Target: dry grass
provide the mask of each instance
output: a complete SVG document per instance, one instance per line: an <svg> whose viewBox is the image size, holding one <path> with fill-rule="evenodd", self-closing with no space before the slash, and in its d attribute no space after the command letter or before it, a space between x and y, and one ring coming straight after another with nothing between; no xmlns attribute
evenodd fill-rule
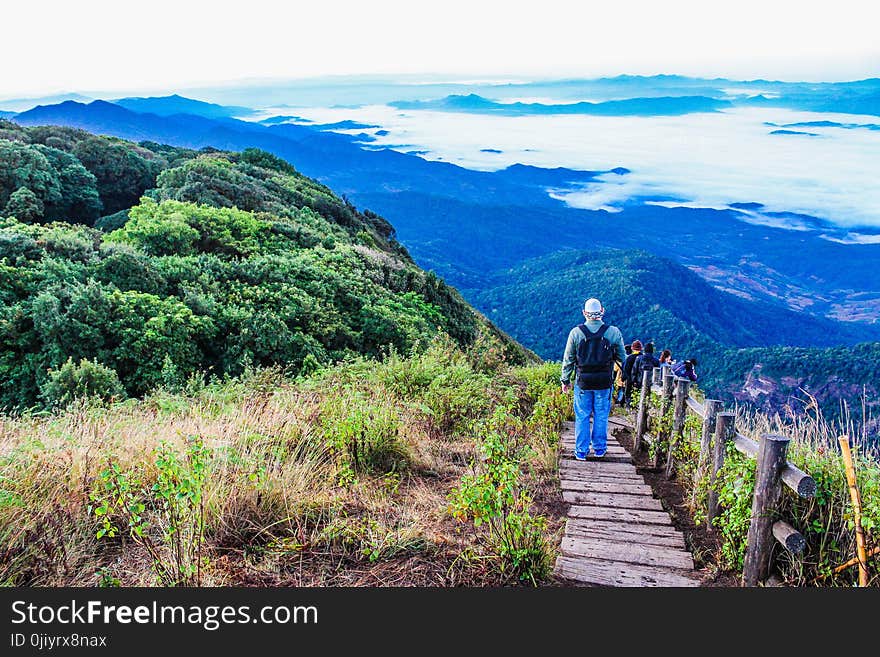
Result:
<svg viewBox="0 0 880 657"><path fill-rule="evenodd" d="M159 392L143 400L108 406L79 404L52 415L0 419L0 583L18 585L95 585L116 578L125 586L157 584L149 554L123 530L117 538L96 539L97 521L89 500L108 464L116 464L121 472L139 473L152 540L161 545L163 516L149 501L149 489L157 479L156 449L165 442L184 455L189 440L196 436L209 450L208 474L203 491L205 548L209 558L202 575L203 585L479 585L499 582L480 548L479 536L450 519L447 496L475 455L474 440L461 428L485 415L503 399L514 400L525 410L534 403L521 380L510 374L508 383L486 391L484 398L462 405L450 387L438 401L424 391L401 395L384 383L405 360L391 359L389 364L361 364L358 371L370 373L368 378L325 373L306 381L283 380L275 371L206 387L191 394ZM386 469L354 464L336 440L351 418L331 414L332 409L356 408L392 416L394 458ZM543 440L531 463L535 485L552 495L546 484L552 477L550 452L556 449ZM452 354L466 393L471 375L483 386L482 374L469 370L458 354ZM449 418L431 411L430 404L455 410ZM436 352L422 358L444 359Z"/></svg>

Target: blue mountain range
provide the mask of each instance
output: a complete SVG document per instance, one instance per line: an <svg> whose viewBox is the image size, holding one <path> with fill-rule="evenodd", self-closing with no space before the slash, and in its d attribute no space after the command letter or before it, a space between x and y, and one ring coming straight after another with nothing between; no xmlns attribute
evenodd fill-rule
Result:
<svg viewBox="0 0 880 657"><path fill-rule="evenodd" d="M226 118L140 113L101 100L86 104L69 101L55 105L37 107L13 118L24 125L57 124L135 140L147 140L193 148L212 147L232 151L256 146L284 158L305 174L316 178L361 206L385 216L397 229L398 236L422 266L433 269L477 303L492 296L484 293L500 273L529 259L569 249L596 248L635 248L670 257L701 275L717 287L759 303L783 308L791 299L810 298L809 312L819 316L835 312L857 292L861 299L880 298L880 281L875 274L880 255L879 244L847 245L822 238L835 229L816 220L809 231L793 231L746 223L740 210L759 211L761 206L744 201L728 211L660 207L633 201L617 213L573 209L547 195L547 188L575 187L595 181L602 172L517 165L495 172L476 171L387 149L364 150L355 137L290 123L269 125ZM830 342L864 340L880 334L879 326L836 324ZM612 171L621 176L629 175L625 168Z"/></svg>
<svg viewBox="0 0 880 657"><path fill-rule="evenodd" d="M252 109L244 107L225 106L192 99L175 94L169 96L157 97L132 97L117 99L112 102L134 112L155 114L161 116L169 116L179 114L187 114L211 118L247 117L255 114Z"/></svg>
<svg viewBox="0 0 880 657"><path fill-rule="evenodd" d="M701 96L645 97L599 102L582 102L559 104L525 103L521 102L499 102L474 94L467 95L451 95L441 99L424 101L396 101L389 104L400 109L499 114L511 116L520 115L542 115L573 114L611 116L673 116L699 112L713 112L732 106L730 101Z"/></svg>

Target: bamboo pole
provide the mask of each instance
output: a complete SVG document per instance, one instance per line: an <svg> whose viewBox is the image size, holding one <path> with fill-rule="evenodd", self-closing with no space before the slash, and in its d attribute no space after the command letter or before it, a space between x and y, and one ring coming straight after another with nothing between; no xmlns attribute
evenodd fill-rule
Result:
<svg viewBox="0 0 880 657"><path fill-rule="evenodd" d="M835 574L843 571L850 567L859 563L858 557L854 557L848 561L843 564L834 568L834 572ZM878 546L866 553L866 557L872 557L880 554L880 546Z"/></svg>
<svg viewBox="0 0 880 657"><path fill-rule="evenodd" d="M861 524L861 502L860 495L857 485L853 460L848 436L839 436L839 441L842 451L845 467L847 481L853 508L856 537L856 549L859 566L859 586L864 587L868 586L869 576L868 572L864 530Z"/></svg>
<svg viewBox="0 0 880 657"><path fill-rule="evenodd" d="M832 572L833 574L837 574L859 563L858 557L854 557L846 562L834 568ZM867 552L866 557L869 558L880 554L880 546L876 546L871 550ZM831 575L828 574L824 574L811 581L811 583L817 583L826 579Z"/></svg>

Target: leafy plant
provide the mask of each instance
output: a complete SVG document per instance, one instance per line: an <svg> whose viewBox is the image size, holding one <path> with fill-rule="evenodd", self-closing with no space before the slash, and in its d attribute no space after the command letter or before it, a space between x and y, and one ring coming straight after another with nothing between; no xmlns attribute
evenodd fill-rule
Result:
<svg viewBox="0 0 880 657"><path fill-rule="evenodd" d="M545 537L546 521L543 517L531 515L531 499L521 483L520 460L523 454L522 447L510 438L516 435L516 430L504 424L509 417L506 409L498 408L484 429L480 444L481 458L472 463L472 472L463 476L458 487L450 493L450 513L460 521L471 520L476 528L484 524L488 527L488 544L494 554L501 572L535 584L550 573L549 551Z"/></svg>
<svg viewBox="0 0 880 657"><path fill-rule="evenodd" d="M150 556L159 581L166 586L201 586L204 561L204 528L205 524L203 490L207 474L208 450L199 438L190 439L183 459L168 442L161 443L155 452L156 481L150 487L145 483L143 469L124 470L112 460L99 475L97 484L90 495L92 512L99 523L96 538L114 539L122 533L144 548Z"/></svg>

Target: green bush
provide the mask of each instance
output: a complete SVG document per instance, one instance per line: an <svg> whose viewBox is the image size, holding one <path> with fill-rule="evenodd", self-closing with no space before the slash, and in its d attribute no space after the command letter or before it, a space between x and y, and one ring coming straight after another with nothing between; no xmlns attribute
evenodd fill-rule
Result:
<svg viewBox="0 0 880 657"><path fill-rule="evenodd" d="M501 573L519 580L536 584L548 576L551 569L550 552L546 537L546 519L532 514L530 508L532 501L521 479L521 463L530 451L515 440L521 425L506 407L498 407L490 419L483 424L479 449L481 454L472 462L472 471L463 476L459 485L449 494L450 514L460 521L472 520L475 528L485 525L488 529L488 545Z"/></svg>
<svg viewBox="0 0 880 657"><path fill-rule="evenodd" d="M16 191L11 194L4 210L6 216L14 217L19 220L26 223L30 223L42 218L44 211L44 205L42 200L26 187L19 187Z"/></svg>
<svg viewBox="0 0 880 657"><path fill-rule="evenodd" d="M99 363L83 359L76 365L71 358L58 369L49 371L47 381L41 386L41 394L47 405L61 407L65 406L78 399L89 398L99 398L103 400L125 397L125 391L115 371Z"/></svg>
<svg viewBox="0 0 880 657"><path fill-rule="evenodd" d="M202 569L208 563L204 554L205 526L204 490L206 483L210 453L199 437L188 439L185 453L181 456L172 445L162 442L154 451L156 474L155 483L148 485L143 467L124 470L112 459L101 472L90 495L91 511L98 523L97 539L113 539L121 533L128 535L150 555L159 584L166 586L200 586L202 582Z"/></svg>
<svg viewBox="0 0 880 657"><path fill-rule="evenodd" d="M406 445L401 439L402 424L393 401L386 396L372 397L354 390L338 388L326 397L320 408L320 427L327 444L334 450L340 460L343 471L352 473L363 472L382 474L406 469L410 459Z"/></svg>

